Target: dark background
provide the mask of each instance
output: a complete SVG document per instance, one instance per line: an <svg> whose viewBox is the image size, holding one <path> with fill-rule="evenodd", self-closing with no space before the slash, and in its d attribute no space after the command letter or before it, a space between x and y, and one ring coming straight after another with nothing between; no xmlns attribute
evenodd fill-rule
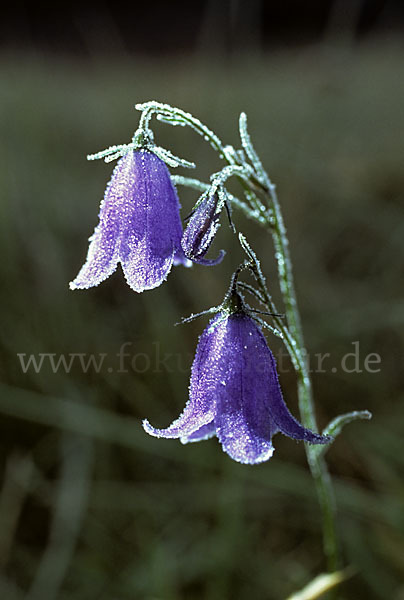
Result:
<svg viewBox="0 0 404 600"><path fill-rule="evenodd" d="M344 560L354 574L338 589L338 600L404 598L403 317L403 185L404 116L403 3L398 1L250 2L134 3L129 7L103 2L92 5L11 3L2 7L0 23L0 298L1 323L0 402L2 488L0 494L0 595L7 600L71 600L284 599L325 570L319 512L302 445L277 435L275 456L266 464L251 468L231 462L215 440L187 446L146 436L140 425L145 416L156 426L167 426L180 412L186 402L189 371L197 339L206 323L203 319L182 327L172 327L181 317L219 303L227 287L230 275L242 255L224 219L211 254L226 247L227 257L217 268L174 269L164 286L138 296L125 285L120 269L98 288L75 293L67 289L82 263L112 165L85 162L86 154L129 140L138 123L134 103L153 99L171 103L195 114L227 142L238 146L237 121L241 109L247 112L252 139L277 188L287 224L308 354L331 353L322 372L312 373L320 428L336 415L354 409L371 409L374 420L348 425L327 454L338 501L338 528ZM206 181L221 165L219 158L193 132L155 123L156 142L197 163L195 175ZM17 354L107 355L102 370L52 369L50 362L24 373ZM261 255L272 293L279 299L270 237L235 212L235 225L248 235ZM294 376L286 361L280 379L291 412L298 415ZM355 346L359 343L360 369L342 370L341 361ZM362 362L371 352L381 355L380 372L364 371ZM196 193L179 189L185 215L196 201ZM125 371L119 374L117 352L128 341ZM270 346L278 356L282 346L268 334Z"/></svg>
<svg viewBox="0 0 404 600"><path fill-rule="evenodd" d="M404 4L399 0L333 0L300 2L293 0L278 2L255 0L248 2L241 0L203 0L167 2L134 2L129 5L104 1L94 3L46 3L14 2L3 8L0 28L1 44L13 47L32 47L46 51L72 54L78 57L88 57L94 49L101 52L119 50L141 55L156 56L167 53L193 52L203 39L207 39L226 54L243 51L252 46L265 50L272 50L276 47L283 47L287 44L295 47L323 40L331 30L340 35L349 30L350 34L357 41L364 41L377 35L401 34L404 22Z"/></svg>

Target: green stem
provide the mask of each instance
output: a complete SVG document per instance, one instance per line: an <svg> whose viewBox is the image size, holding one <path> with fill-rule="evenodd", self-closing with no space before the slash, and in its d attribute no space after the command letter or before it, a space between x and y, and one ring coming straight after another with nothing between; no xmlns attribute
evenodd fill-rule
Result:
<svg viewBox="0 0 404 600"><path fill-rule="evenodd" d="M189 113L162 103L151 101L141 104L137 104L135 108L142 111L140 119L139 128L148 128L151 117L155 114L171 119L173 124L185 124L189 126L193 129L207 141L211 144L211 145L221 156L226 158L230 164L234 164L235 161L231 159L226 150L226 148L216 134L207 127L199 120Z"/></svg>
<svg viewBox="0 0 404 600"><path fill-rule="evenodd" d="M292 337L299 360L297 372L299 408L303 425L313 430L318 431L315 415L312 388L297 302L287 236L279 204L274 187L266 176L267 194L272 210L271 220L267 219L266 227L272 235L274 243L281 289L284 302L289 331ZM325 460L316 452L315 447L306 443L305 446L308 463L314 480L319 503L322 511L323 529L323 544L329 571L335 571L339 564L339 553L335 522L335 503L332 483Z"/></svg>

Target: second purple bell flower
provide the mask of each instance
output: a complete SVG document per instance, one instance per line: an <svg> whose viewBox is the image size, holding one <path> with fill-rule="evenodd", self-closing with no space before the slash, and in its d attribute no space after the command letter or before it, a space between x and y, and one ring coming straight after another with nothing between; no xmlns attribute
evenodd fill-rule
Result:
<svg viewBox="0 0 404 600"><path fill-rule="evenodd" d="M235 461L247 464L256 464L268 460L273 454L272 436L279 432L289 437L315 444L326 444L331 438L312 432L301 425L290 413L283 399L277 373L275 360L257 323L242 310L230 314L220 313L214 317L201 335L192 368L189 399L181 416L165 429L157 429L151 426L147 420L143 422L144 430L155 437L178 438L184 443L203 440L216 435L224 450Z"/></svg>
<svg viewBox="0 0 404 600"><path fill-rule="evenodd" d="M131 149L118 161L104 195L99 214L99 223L91 237L86 261L77 276L70 284L70 289L83 289L95 286L109 277L120 262L127 282L134 291L139 292L157 287L167 278L173 264L191 264L185 257L181 247L182 227L180 216L180 204L166 164L152 151L144 149Z"/></svg>

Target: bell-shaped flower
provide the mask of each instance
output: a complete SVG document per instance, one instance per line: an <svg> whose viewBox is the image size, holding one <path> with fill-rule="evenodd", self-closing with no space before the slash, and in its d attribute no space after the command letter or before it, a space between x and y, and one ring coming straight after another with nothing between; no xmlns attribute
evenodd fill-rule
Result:
<svg viewBox="0 0 404 600"><path fill-rule="evenodd" d="M86 261L75 279L70 284L71 289L89 288L97 285L109 277L120 262L127 282L136 293L157 287L167 278L173 264L190 264L185 257L181 247L182 227L179 210L180 204L167 167L164 161L151 151L143 148L129 150L119 160L114 170L100 207L99 222L91 238Z"/></svg>
<svg viewBox="0 0 404 600"><path fill-rule="evenodd" d="M201 198L190 217L182 238L181 243L185 256L194 262L209 266L218 264L223 258L225 253L222 249L216 259L208 259L204 258L208 250L219 227L219 221L222 205L217 194L210 194L208 193Z"/></svg>
<svg viewBox="0 0 404 600"><path fill-rule="evenodd" d="M165 429L157 429L151 426L147 420L143 422L144 430L155 437L178 438L184 443L203 440L216 435L224 450L231 458L241 463L254 464L268 460L273 454L272 436L279 432L294 439L316 444L327 444L331 438L312 432L301 425L290 413L283 399L278 379L275 360L256 321L242 310L232 314L220 313L214 317L201 335L192 368L189 399L181 416Z"/></svg>

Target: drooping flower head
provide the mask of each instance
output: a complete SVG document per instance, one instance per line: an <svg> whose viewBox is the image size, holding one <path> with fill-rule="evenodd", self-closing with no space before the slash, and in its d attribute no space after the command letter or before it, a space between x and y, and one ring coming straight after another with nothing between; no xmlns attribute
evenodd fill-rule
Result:
<svg viewBox="0 0 404 600"><path fill-rule="evenodd" d="M199 201L190 217L182 238L181 243L185 256L194 262L209 266L218 264L223 258L225 253L222 249L216 259L208 259L204 258L220 225L219 220L221 212L222 204L217 193L212 194L206 193Z"/></svg>
<svg viewBox="0 0 404 600"><path fill-rule="evenodd" d="M91 237L86 261L75 279L70 284L70 289L83 289L97 285L109 277L116 269L120 262L127 282L136 293L157 287L167 278L173 264L190 264L185 257L181 247L182 227L179 210L180 206L178 197L165 162L150 149L143 148L135 149L131 148L119 159L106 190L99 212L99 223Z"/></svg>
<svg viewBox="0 0 404 600"><path fill-rule="evenodd" d="M181 416L165 429L157 429L151 426L147 420L143 422L144 429L153 436L168 438L178 438L184 443L203 440L216 435L224 450L231 458L241 463L254 464L268 460L273 454L272 436L278 432L295 439L315 444L329 443L330 438L313 432L302 426L290 413L283 399L276 369L276 363L258 324L239 304L235 312L221 312L213 318L200 337L192 369L188 401Z"/></svg>

